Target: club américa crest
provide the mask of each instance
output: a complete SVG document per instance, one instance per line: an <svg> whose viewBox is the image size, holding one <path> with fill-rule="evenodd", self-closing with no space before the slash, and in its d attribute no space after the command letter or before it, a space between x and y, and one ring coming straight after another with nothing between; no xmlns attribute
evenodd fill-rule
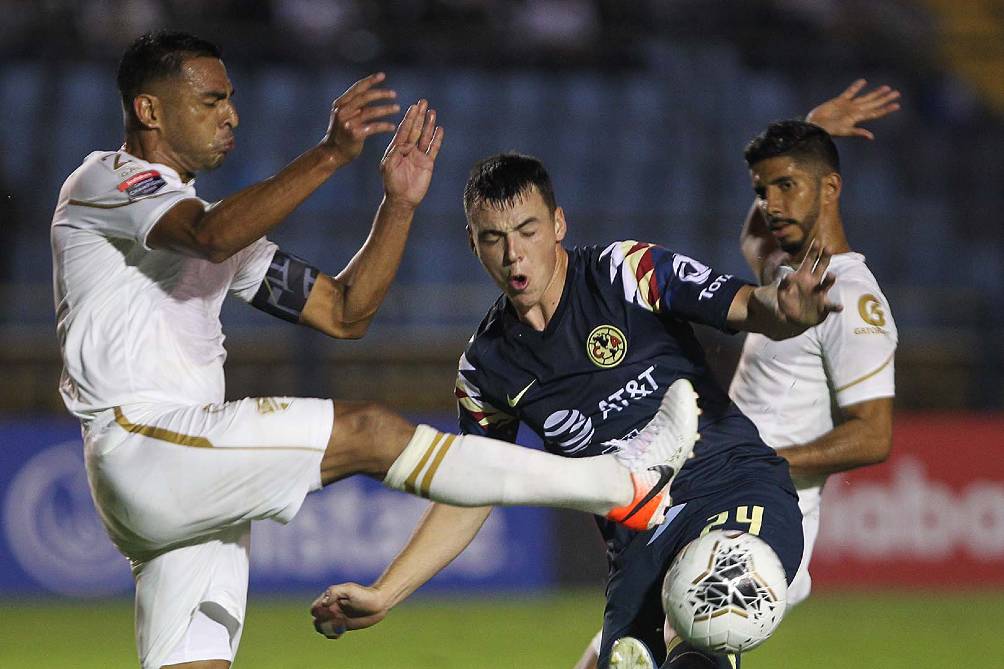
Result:
<svg viewBox="0 0 1004 669"><path fill-rule="evenodd" d="M625 358L627 347L627 340L621 330L610 324L599 326L593 329L586 340L586 352L592 362L600 368L610 368L619 364Z"/></svg>

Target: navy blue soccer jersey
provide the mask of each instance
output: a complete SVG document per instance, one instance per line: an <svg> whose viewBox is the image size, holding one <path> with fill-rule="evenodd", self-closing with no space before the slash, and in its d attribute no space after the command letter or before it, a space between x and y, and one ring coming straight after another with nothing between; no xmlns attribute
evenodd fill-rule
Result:
<svg viewBox="0 0 1004 669"><path fill-rule="evenodd" d="M513 441L520 420L540 435L548 452L571 457L595 456L612 450L611 440L632 437L652 419L667 388L680 377L689 378L699 395L701 437L692 457L674 480L671 492L675 503L720 491L749 480L774 481L793 491L785 462L763 443L754 424L737 409L713 378L691 324L698 323L728 331L727 314L734 297L745 282L688 257L652 244L621 240L606 247L570 248L566 280L558 308L542 333L521 322L504 295L492 306L460 358L456 390L461 431Z"/></svg>

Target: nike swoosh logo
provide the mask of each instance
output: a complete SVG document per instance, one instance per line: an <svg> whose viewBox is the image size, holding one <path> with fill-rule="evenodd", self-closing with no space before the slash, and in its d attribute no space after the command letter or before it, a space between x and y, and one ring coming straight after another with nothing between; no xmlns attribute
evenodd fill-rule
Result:
<svg viewBox="0 0 1004 669"><path fill-rule="evenodd" d="M507 393L507 400L510 407L513 408L517 405L525 394L536 381L535 378L514 397L510 397Z"/></svg>
<svg viewBox="0 0 1004 669"><path fill-rule="evenodd" d="M620 519L621 523L629 519L645 506L648 502L654 498L673 477L675 473L674 469L668 465L656 465L648 468L651 471L658 471L660 475L659 479L653 486L643 499L638 502L627 515Z"/></svg>

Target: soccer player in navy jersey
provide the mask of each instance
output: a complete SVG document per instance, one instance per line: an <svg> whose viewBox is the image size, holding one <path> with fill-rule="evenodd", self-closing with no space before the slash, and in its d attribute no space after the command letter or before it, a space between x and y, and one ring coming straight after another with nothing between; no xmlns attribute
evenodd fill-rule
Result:
<svg viewBox="0 0 1004 669"><path fill-rule="evenodd" d="M631 437L651 420L669 386L687 378L699 394L701 438L692 457L672 481L672 506L663 525L644 532L626 531L602 519L596 519L607 542L610 572L599 666L608 667L613 642L626 635L642 640L665 667L735 667L738 659L702 654L666 630L660 592L667 566L688 543L710 529L736 529L759 536L778 555L790 582L802 555L801 515L786 462L762 442L756 429L714 381L692 327L692 322L732 331L760 332L776 340L795 336L842 307L827 300L829 252L814 242L808 262L776 284L756 287L683 254L645 242L621 241L602 246L565 249L566 220L543 164L530 156L502 153L475 165L463 195L471 248L502 292L461 355L456 390L462 432L512 440L521 420L541 436L548 451L570 457L595 456L616 448L617 440ZM330 587L313 605L314 622L351 630L376 624L393 607L445 566L475 537L491 508L460 508L434 504L422 519L416 535L371 588L349 583Z"/></svg>

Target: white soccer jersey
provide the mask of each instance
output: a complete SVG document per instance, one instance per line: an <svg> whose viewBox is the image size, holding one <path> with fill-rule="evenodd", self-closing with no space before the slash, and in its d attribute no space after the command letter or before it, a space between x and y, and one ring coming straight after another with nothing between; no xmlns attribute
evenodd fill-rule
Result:
<svg viewBox="0 0 1004 669"><path fill-rule="evenodd" d="M729 394L744 413L753 420L767 444L777 449L812 441L834 428L833 406L844 407L868 400L894 396L894 354L897 342L897 332L888 303L860 253L846 253L833 255L829 269L838 279L829 293L830 300L843 305L843 311L831 315L822 323L793 338L777 342L758 334L748 334ZM823 480L797 481L799 489L820 487Z"/></svg>
<svg viewBox="0 0 1004 669"><path fill-rule="evenodd" d="M809 442L834 429L834 409L894 395L894 355L897 342L897 331L886 299L860 253L846 253L833 256L828 270L838 279L829 292L830 300L843 305L843 312L832 314L822 323L793 338L777 342L758 334L748 334L729 394L743 412L753 420L765 442L777 449ZM825 476L795 481L803 516L804 550L801 565L788 590L789 606L806 599L812 587L808 567L819 526L819 503Z"/></svg>
<svg viewBox="0 0 1004 669"><path fill-rule="evenodd" d="M164 165L145 162L121 150L94 152L68 177L61 190L51 229L57 328L64 364L60 390L68 409L84 420L107 408L133 403L202 404L221 402L224 395L224 338L218 314L228 291L249 302L256 293L276 248L264 237L220 264L165 251L151 250L145 240L159 218L181 200L197 198L193 182L183 183L176 171Z"/></svg>

